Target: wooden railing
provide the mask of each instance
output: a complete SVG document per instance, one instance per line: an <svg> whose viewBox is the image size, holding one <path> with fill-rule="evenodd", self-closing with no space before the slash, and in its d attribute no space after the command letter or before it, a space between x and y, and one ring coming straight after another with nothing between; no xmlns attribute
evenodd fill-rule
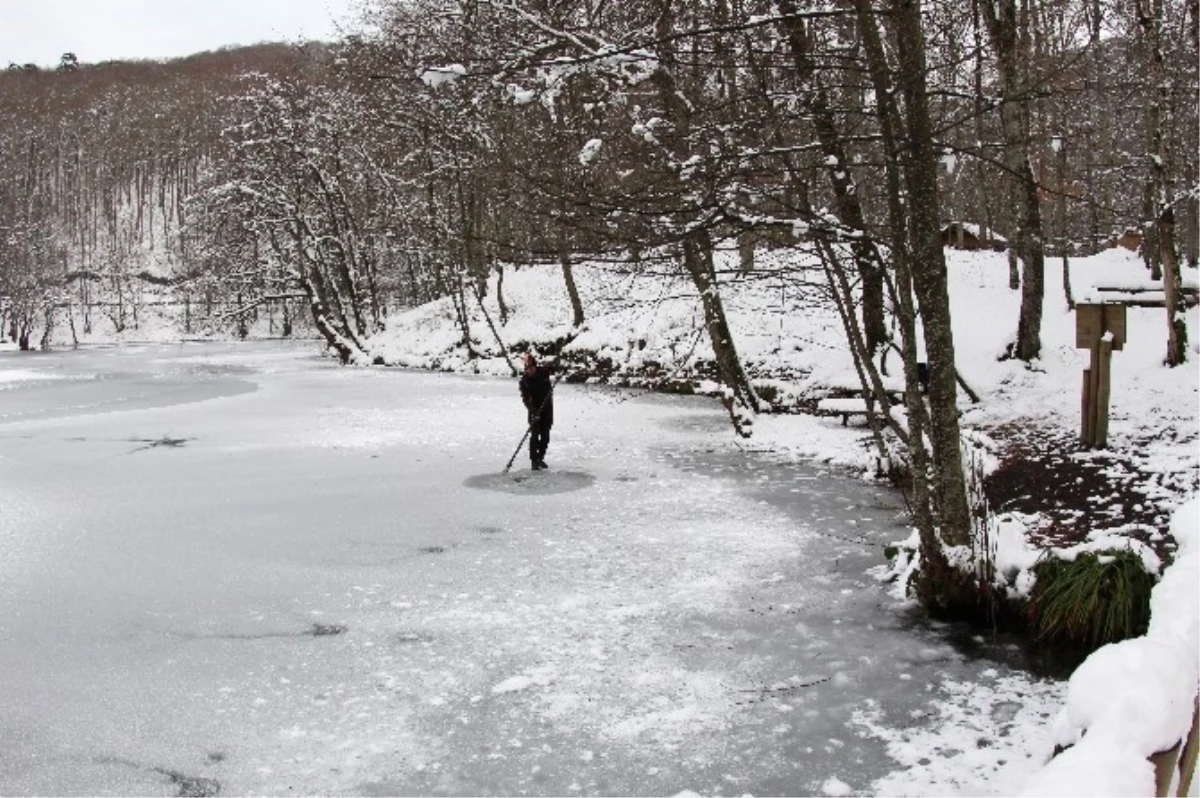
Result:
<svg viewBox="0 0 1200 798"><path fill-rule="evenodd" d="M1200 696L1198 696L1194 709L1192 727L1187 739L1168 750L1154 755L1150 760L1155 767L1156 795L1160 798L1181 798L1187 795L1195 775L1198 748L1200 748ZM1171 788L1176 779L1178 773L1178 781L1176 790L1172 795Z"/></svg>

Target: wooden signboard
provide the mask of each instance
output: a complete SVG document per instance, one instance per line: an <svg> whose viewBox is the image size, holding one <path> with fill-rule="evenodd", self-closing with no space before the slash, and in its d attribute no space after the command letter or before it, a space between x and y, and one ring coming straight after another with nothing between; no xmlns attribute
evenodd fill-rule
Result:
<svg viewBox="0 0 1200 798"><path fill-rule="evenodd" d="M1091 349L1097 347L1106 331L1112 333L1113 339L1112 350L1121 351L1126 338L1126 307L1122 304L1077 304L1075 309L1076 317L1076 347Z"/></svg>

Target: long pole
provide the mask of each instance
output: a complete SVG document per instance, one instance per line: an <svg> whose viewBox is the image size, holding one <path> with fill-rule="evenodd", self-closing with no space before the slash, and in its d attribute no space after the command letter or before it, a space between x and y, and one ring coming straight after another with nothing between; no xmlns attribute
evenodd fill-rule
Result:
<svg viewBox="0 0 1200 798"><path fill-rule="evenodd" d="M502 474L507 474L510 470L517 457L524 445L546 404L552 396L554 388L558 381L562 375L561 371L551 384L550 390L534 415L513 454L503 470Z"/></svg>

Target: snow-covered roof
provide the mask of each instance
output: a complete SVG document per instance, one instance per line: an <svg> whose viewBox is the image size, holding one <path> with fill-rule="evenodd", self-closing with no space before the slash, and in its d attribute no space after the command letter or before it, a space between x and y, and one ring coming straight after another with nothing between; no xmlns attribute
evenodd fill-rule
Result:
<svg viewBox="0 0 1200 798"><path fill-rule="evenodd" d="M982 231L980 225L969 222L950 221L942 227L943 234L949 232L957 227L961 227L963 231L983 241ZM1006 238L999 234L994 229L990 231L987 240L998 242L1007 242Z"/></svg>

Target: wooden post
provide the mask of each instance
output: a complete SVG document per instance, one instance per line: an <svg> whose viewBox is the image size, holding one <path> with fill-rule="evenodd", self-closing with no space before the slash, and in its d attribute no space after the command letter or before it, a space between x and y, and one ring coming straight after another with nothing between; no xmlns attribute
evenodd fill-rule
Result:
<svg viewBox="0 0 1200 798"><path fill-rule="evenodd" d="M1085 370L1081 398L1081 443L1086 447L1102 448L1106 446L1111 387L1111 352L1122 350L1126 335L1126 315L1124 305L1088 303L1076 305L1076 347L1090 349L1090 368Z"/></svg>
<svg viewBox="0 0 1200 798"><path fill-rule="evenodd" d="M1171 793L1170 788L1175 774L1181 746L1177 743L1171 749L1151 755L1149 759L1155 770L1155 797L1160 798L1168 798Z"/></svg>
<svg viewBox="0 0 1200 798"><path fill-rule="evenodd" d="M1091 447L1093 442L1092 431L1092 414L1091 410L1092 400L1091 369L1083 369L1083 375L1081 397L1081 441L1085 447Z"/></svg>
<svg viewBox="0 0 1200 798"><path fill-rule="evenodd" d="M1094 432L1094 447L1099 448L1106 448L1109 419L1109 413L1111 390L1111 368L1113 345L1111 338L1105 337L1098 348L1099 360L1099 370L1096 377L1097 391L1094 404L1096 409L1096 426Z"/></svg>
<svg viewBox="0 0 1200 798"><path fill-rule="evenodd" d="M1101 389L1101 363L1099 341L1090 348L1090 365L1089 370L1091 382L1089 389L1089 432L1088 447L1098 447L1100 420L1099 406Z"/></svg>
<svg viewBox="0 0 1200 798"><path fill-rule="evenodd" d="M1179 760L1179 779L1177 793L1178 798L1182 798L1188 794L1194 778L1197 762L1198 747L1200 747L1200 697L1198 697L1194 705L1193 725L1189 735L1182 749Z"/></svg>

